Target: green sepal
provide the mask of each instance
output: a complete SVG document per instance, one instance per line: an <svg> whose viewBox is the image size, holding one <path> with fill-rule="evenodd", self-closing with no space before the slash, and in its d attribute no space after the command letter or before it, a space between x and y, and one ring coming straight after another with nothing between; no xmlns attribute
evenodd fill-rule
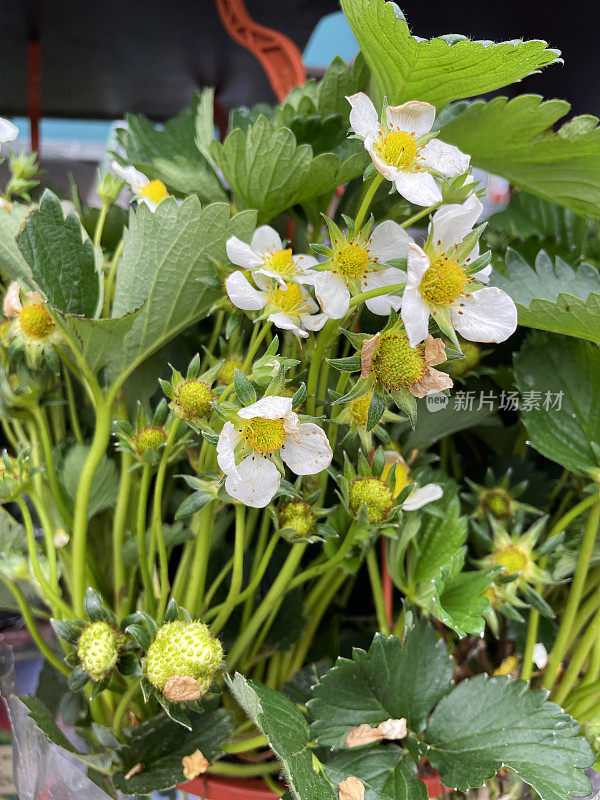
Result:
<svg viewBox="0 0 600 800"><path fill-rule="evenodd" d="M166 623L180 620L179 619L179 607L175 599L171 598L167 606L164 617L164 622Z"/></svg>
<svg viewBox="0 0 600 800"><path fill-rule="evenodd" d="M386 404L381 392L376 389L373 393L368 409L367 414L366 428L367 432L372 431L381 419L386 409Z"/></svg>
<svg viewBox="0 0 600 800"><path fill-rule="evenodd" d="M123 675L129 676L141 674L141 668L138 660L133 653L123 653L117 661L117 670Z"/></svg>
<svg viewBox="0 0 600 800"><path fill-rule="evenodd" d="M353 401L365 395L370 391L372 383L370 380L363 378L359 378L359 379L349 392L334 401L334 405L337 405Z"/></svg>
<svg viewBox="0 0 600 800"><path fill-rule="evenodd" d="M59 637L70 644L76 645L83 629L86 627L86 623L81 620L58 620L51 618L50 622L55 633Z"/></svg>
<svg viewBox="0 0 600 800"><path fill-rule="evenodd" d="M125 628L125 632L132 637L143 651L147 651L147 650L152 642L152 638L145 627L136 623L132 623Z"/></svg>
<svg viewBox="0 0 600 800"><path fill-rule="evenodd" d="M520 586L520 590L524 598L530 606L538 611L543 616L552 619L556 616L554 612L547 602L529 585L524 582Z"/></svg>
<svg viewBox="0 0 600 800"><path fill-rule="evenodd" d="M91 622L105 621L111 624L116 624L117 620L114 614L105 608L101 597L93 588L88 587L85 594L84 603L85 610Z"/></svg>
<svg viewBox="0 0 600 800"><path fill-rule="evenodd" d="M241 405L248 406L256 402L256 392L252 384L242 371L236 368L234 372L234 388Z"/></svg>
<svg viewBox="0 0 600 800"><path fill-rule="evenodd" d="M372 460L371 469L374 477L381 478L382 473L385 466L385 455L384 451L382 447L378 447L376 450ZM395 463L393 466L395 467Z"/></svg>
<svg viewBox="0 0 600 800"><path fill-rule="evenodd" d="M332 359L326 359L327 363L339 371L351 373L356 372L361 370L361 359L360 355L350 356L351 357Z"/></svg>
<svg viewBox="0 0 600 800"><path fill-rule="evenodd" d="M306 384L303 382L295 393L292 398L292 408L295 410L304 403L307 395L307 391Z"/></svg>
<svg viewBox="0 0 600 800"><path fill-rule="evenodd" d="M67 679L68 686L71 690L76 691L83 688L87 683L90 680L88 674L84 671L82 667L76 667L69 675Z"/></svg>
<svg viewBox="0 0 600 800"><path fill-rule="evenodd" d="M397 408L407 415L408 420L411 427L414 430L417 418L417 408L416 399L406 387L403 387L397 390L391 390L390 393Z"/></svg>

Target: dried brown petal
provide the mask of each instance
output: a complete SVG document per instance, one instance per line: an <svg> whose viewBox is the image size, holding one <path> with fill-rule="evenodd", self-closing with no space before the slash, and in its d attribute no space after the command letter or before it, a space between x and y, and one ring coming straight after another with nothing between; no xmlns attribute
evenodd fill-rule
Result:
<svg viewBox="0 0 600 800"><path fill-rule="evenodd" d="M3 303L3 315L7 318L11 318L17 315L22 308L22 304L20 298L20 287L18 281L12 281L9 285L6 292Z"/></svg>
<svg viewBox="0 0 600 800"><path fill-rule="evenodd" d="M428 366L425 372L420 379L407 387L412 394L418 398L422 398L432 393L437 393L453 387L453 381L448 374Z"/></svg>
<svg viewBox="0 0 600 800"><path fill-rule="evenodd" d="M403 739L407 734L407 726L405 717L398 719L389 719L379 724L378 729L377 729L384 739L394 740Z"/></svg>
<svg viewBox="0 0 600 800"><path fill-rule="evenodd" d="M382 334L378 333L370 339L365 340L362 345L361 352L361 377L366 379L370 375L373 359Z"/></svg>
<svg viewBox="0 0 600 800"><path fill-rule="evenodd" d="M173 675L168 679L163 690L164 697L175 702L179 702L192 701L197 699L203 694L201 686L197 680L190 676Z"/></svg>
<svg viewBox="0 0 600 800"><path fill-rule="evenodd" d="M376 728L374 728L367 724L361 724L350 731L346 738L346 745L349 747L355 747L360 746L381 740L385 736Z"/></svg>
<svg viewBox="0 0 600 800"><path fill-rule="evenodd" d="M443 341L439 338L435 338L429 334L426 338L424 344L424 358L426 366L435 366L445 362L447 358Z"/></svg>
<svg viewBox="0 0 600 800"><path fill-rule="evenodd" d="M339 800L364 800L365 794L364 784L354 776L351 776L338 784L339 794Z"/></svg>
<svg viewBox="0 0 600 800"><path fill-rule="evenodd" d="M183 773L186 780L191 780L197 777L198 775L203 774L207 771L209 764L208 760L204 756L198 748L195 752L182 758Z"/></svg>
<svg viewBox="0 0 600 800"><path fill-rule="evenodd" d="M128 780L140 772L144 769L144 763L139 762L131 768L124 776L124 780Z"/></svg>

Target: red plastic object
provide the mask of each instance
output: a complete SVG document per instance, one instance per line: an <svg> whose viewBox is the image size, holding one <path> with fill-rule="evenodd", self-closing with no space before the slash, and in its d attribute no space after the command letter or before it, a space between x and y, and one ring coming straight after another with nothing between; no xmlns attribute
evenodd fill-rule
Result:
<svg viewBox="0 0 600 800"><path fill-rule="evenodd" d="M247 11L244 0L214 0L223 25L232 38L251 52L260 63L270 83L277 100L281 102L290 90L296 86L305 84L306 75L300 51L294 43L282 33L261 25L254 21Z"/></svg>

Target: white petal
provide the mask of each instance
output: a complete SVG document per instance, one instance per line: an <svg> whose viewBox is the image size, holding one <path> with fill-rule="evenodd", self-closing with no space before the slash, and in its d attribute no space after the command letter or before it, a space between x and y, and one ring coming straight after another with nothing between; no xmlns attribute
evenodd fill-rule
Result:
<svg viewBox="0 0 600 800"><path fill-rule="evenodd" d="M256 253L265 256L275 251L283 249L282 241L278 233L271 227L267 225L263 225L256 229L251 240L251 247Z"/></svg>
<svg viewBox="0 0 600 800"><path fill-rule="evenodd" d="M280 274L272 270L266 269L264 267L260 267L253 270L252 273L253 280L260 289L266 291L272 287L272 283L274 279L281 287L286 287L286 282Z"/></svg>
<svg viewBox="0 0 600 800"><path fill-rule="evenodd" d="M17 138L19 131L18 127L8 120L0 117L0 142L6 142L13 141Z"/></svg>
<svg viewBox="0 0 600 800"><path fill-rule="evenodd" d="M349 118L350 124L355 133L363 138L367 136L376 134L379 128L379 122L377 110L366 94L360 92L354 95L346 97L351 106Z"/></svg>
<svg viewBox="0 0 600 800"><path fill-rule="evenodd" d="M264 293L254 289L244 275L240 271L235 271L226 279L226 287L227 293L232 303L238 308L249 311L254 311L262 309L267 304L267 299Z"/></svg>
<svg viewBox="0 0 600 800"><path fill-rule="evenodd" d="M426 166L440 173L445 176L453 178L463 174L468 169L470 161L470 156L463 153L456 147L443 142L438 139L432 139L419 151L419 155L422 159Z"/></svg>
<svg viewBox="0 0 600 800"><path fill-rule="evenodd" d="M474 292L468 297L461 297L459 301L451 310L452 323L460 335L467 340L479 342L501 342L507 339L517 328L517 311L514 302L504 291L496 287L487 287Z"/></svg>
<svg viewBox="0 0 600 800"><path fill-rule="evenodd" d="M292 398L272 395L274 396L266 396L254 403L238 411L238 416L244 419L251 419L256 417L260 417L266 419L282 419L292 410Z"/></svg>
<svg viewBox="0 0 600 800"><path fill-rule="evenodd" d="M281 476L277 468L272 462L260 455L254 454L246 457L238 466L238 476L228 475L225 482L225 488L229 495L245 505L257 508L263 508L269 503L279 488Z"/></svg>
<svg viewBox="0 0 600 800"><path fill-rule="evenodd" d="M483 207L476 195L472 194L464 203L444 205L434 213L432 220L432 235L434 247L441 252L445 252L455 245L459 244L472 229L483 211Z"/></svg>
<svg viewBox="0 0 600 800"><path fill-rule="evenodd" d="M111 161L111 169L129 185L135 194L137 194L146 186L151 182L149 180L144 174L140 172L132 166L123 167L115 161Z"/></svg>
<svg viewBox="0 0 600 800"><path fill-rule="evenodd" d="M216 448L217 456L217 462L221 470L226 474L232 474L237 475L238 473L235 463L234 452L236 446L242 438L241 434L235 428L232 423L228 421L224 425L219 437Z"/></svg>
<svg viewBox="0 0 600 800"><path fill-rule="evenodd" d="M6 292L3 303L3 315L8 319L9 319L17 315L22 309L22 304L20 298L20 284L16 281L11 281Z"/></svg>
<svg viewBox="0 0 600 800"><path fill-rule="evenodd" d="M317 258L311 255L305 254L298 254L293 256L293 262L297 269L301 271L305 271L310 268L315 266L319 263Z"/></svg>
<svg viewBox="0 0 600 800"><path fill-rule="evenodd" d="M418 137L430 132L433 126L436 113L435 107L427 102L417 101L410 101L396 107L388 106L386 113L388 127L413 134Z"/></svg>
<svg viewBox="0 0 600 800"><path fill-rule="evenodd" d="M304 314L300 315L303 328L309 331L320 331L330 317L323 313L318 313L316 314Z"/></svg>
<svg viewBox="0 0 600 800"><path fill-rule="evenodd" d="M309 475L317 473L328 467L332 459L332 450L325 432L317 425L313 423L304 423L299 426L298 437L288 436L280 451L282 459L292 471L298 475Z"/></svg>
<svg viewBox="0 0 600 800"><path fill-rule="evenodd" d="M493 266L489 265L478 272L473 273L472 277L476 279L479 283L488 283L492 271L492 267Z"/></svg>
<svg viewBox="0 0 600 800"><path fill-rule="evenodd" d="M365 148L369 153L376 169L388 180L395 181L398 171L397 167L389 165L378 156L374 149L373 145L374 141L373 137L367 137L364 142Z"/></svg>
<svg viewBox="0 0 600 800"><path fill-rule="evenodd" d="M320 305L324 313L329 317L333 319L341 319L346 315L349 309L350 293L343 279L337 275L331 272L317 272L314 281L315 294Z"/></svg>
<svg viewBox="0 0 600 800"><path fill-rule="evenodd" d="M442 487L438 485L430 483L418 488L411 492L409 496L402 505L402 509L409 511L417 510L425 505L442 497L443 493Z"/></svg>
<svg viewBox="0 0 600 800"><path fill-rule="evenodd" d="M294 334L303 338L307 338L309 336L304 330L300 329L289 315L282 312L280 312L269 315L268 320L283 330L288 330L294 333Z"/></svg>
<svg viewBox="0 0 600 800"><path fill-rule="evenodd" d="M440 190L432 175L422 169L421 171L417 172L398 171L394 181L397 191L410 202L424 207L434 205L442 201L442 195Z"/></svg>
<svg viewBox="0 0 600 800"><path fill-rule="evenodd" d="M408 244L411 240L409 235L399 224L392 220L387 220L374 228L370 238L368 248L372 257L383 263L387 263L390 259L406 258L408 249Z"/></svg>
<svg viewBox="0 0 600 800"><path fill-rule="evenodd" d="M380 271L373 271L368 274L363 285L363 291L389 286L406 282L407 276L405 272L397 268L391 268ZM391 309L398 310L402 302L402 297L395 295L382 295L365 301L368 309L373 313L380 315L386 315L390 313Z"/></svg>
<svg viewBox="0 0 600 800"><path fill-rule="evenodd" d="M420 285L422 277L430 266L430 259L422 249L412 241L409 245L407 261L407 288L415 288Z"/></svg>
<svg viewBox="0 0 600 800"><path fill-rule="evenodd" d="M239 238L232 236L226 241L226 250L228 259L234 264L247 269L251 269L260 265L262 261L255 253L250 245L240 240Z"/></svg>
<svg viewBox="0 0 600 800"><path fill-rule="evenodd" d="M419 293L416 289L410 289L406 288L402 300L401 315L411 347L415 347L419 343L426 339L428 332L429 309L422 299Z"/></svg>
<svg viewBox="0 0 600 800"><path fill-rule="evenodd" d="M544 669L547 664L548 660L548 653L543 643L537 642L533 648L532 659L533 661L539 669Z"/></svg>

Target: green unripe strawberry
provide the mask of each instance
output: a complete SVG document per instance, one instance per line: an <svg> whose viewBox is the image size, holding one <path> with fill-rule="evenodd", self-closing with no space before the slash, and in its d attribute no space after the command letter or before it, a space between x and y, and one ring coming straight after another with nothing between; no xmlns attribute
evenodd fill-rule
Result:
<svg viewBox="0 0 600 800"><path fill-rule="evenodd" d="M77 654L82 667L92 680L98 682L104 679L115 666L121 650L125 642L125 636L106 622L98 621L90 624L82 632L77 643Z"/></svg>
<svg viewBox="0 0 600 800"><path fill-rule="evenodd" d="M211 634L207 626L200 622L173 621L162 626L148 649L145 664L145 670L149 681L157 689L164 692L166 687L169 699L178 700L196 699L207 691L223 657L223 649L218 639ZM188 696L176 696L176 692L171 690L176 679L187 679L186 688L197 684L196 688L189 691Z"/></svg>
<svg viewBox="0 0 600 800"><path fill-rule="evenodd" d="M350 485L349 494L349 504L352 514L357 516L362 506L366 504L370 524L379 524L387 518L393 506L394 500L392 490L387 483L374 477L370 478L358 478Z"/></svg>

